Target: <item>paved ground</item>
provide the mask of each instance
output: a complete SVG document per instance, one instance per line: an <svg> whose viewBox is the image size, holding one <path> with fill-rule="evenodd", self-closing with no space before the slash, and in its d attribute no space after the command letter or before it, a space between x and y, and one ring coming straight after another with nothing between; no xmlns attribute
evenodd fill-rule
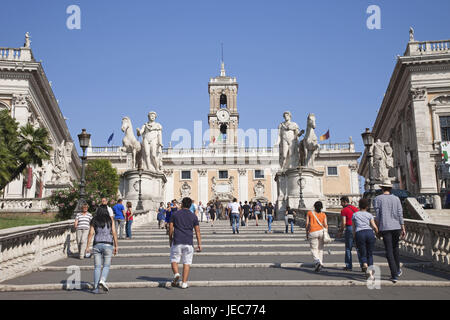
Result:
<svg viewBox="0 0 450 320"><path fill-rule="evenodd" d="M365 278L356 263L353 272L343 272L344 245L340 240L326 247L324 259L325 267L320 274L314 272L308 244L305 239L305 231L297 227L294 234L284 234L284 222L275 222L273 234L265 234L266 226L263 222L257 228L254 221L250 221L250 226L242 228L240 235L233 235L228 222L220 221L213 227L205 223L201 224L203 248L203 253L196 253L190 279L190 288L186 290L168 287L172 276L169 263L169 254L168 237L153 224L134 228L134 240L121 240L119 244L119 255L113 259L113 263L108 280L111 290L109 294L92 295L87 288L93 277L93 259L79 260L75 258L69 258L52 263L31 274L1 283L0 288L0 300L28 299L32 300L51 299L69 300L74 299L125 299L140 300L144 299L183 300L187 299L216 300L228 299L232 300L323 299L422 299L438 300L450 298L450 274L433 270L423 261L402 257L403 275L398 283L394 285L388 281L389 271L383 252L378 249L375 258L375 264L381 269L381 289L368 290ZM66 271L68 266L79 266L83 290L68 291L64 290L68 275Z"/></svg>

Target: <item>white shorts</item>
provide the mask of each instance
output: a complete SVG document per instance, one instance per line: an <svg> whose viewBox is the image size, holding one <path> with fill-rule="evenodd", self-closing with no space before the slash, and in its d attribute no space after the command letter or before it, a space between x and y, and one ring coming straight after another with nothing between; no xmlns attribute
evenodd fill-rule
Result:
<svg viewBox="0 0 450 320"><path fill-rule="evenodd" d="M189 245L185 245L181 244L182 245L175 245L171 247L171 251L170 256L171 263L179 263L183 264L192 265L194 250L193 246Z"/></svg>

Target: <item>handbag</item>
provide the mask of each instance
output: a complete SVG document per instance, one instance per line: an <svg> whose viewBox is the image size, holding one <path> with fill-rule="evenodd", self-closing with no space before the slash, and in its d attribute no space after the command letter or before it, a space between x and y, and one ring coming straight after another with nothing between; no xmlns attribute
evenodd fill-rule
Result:
<svg viewBox="0 0 450 320"><path fill-rule="evenodd" d="M329 243L333 242L333 240L330 236L327 229L322 225L317 217L314 212L312 212L315 218L319 225L323 228L324 238L324 243L328 244Z"/></svg>

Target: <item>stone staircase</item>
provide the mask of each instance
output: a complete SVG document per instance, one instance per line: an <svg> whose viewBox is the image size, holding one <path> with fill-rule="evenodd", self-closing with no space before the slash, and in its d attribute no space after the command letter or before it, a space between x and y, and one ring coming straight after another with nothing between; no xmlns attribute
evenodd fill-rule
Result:
<svg viewBox="0 0 450 320"><path fill-rule="evenodd" d="M368 290L365 276L360 270L356 254L354 249L354 272L343 271L344 243L338 240L324 248L324 269L319 273L314 272L311 254L304 230L296 226L293 234L285 234L284 221L274 221L272 234L266 234L267 224L261 220L259 227L255 227L255 221L251 220L248 227L240 227L240 234L233 235L228 221L217 221L213 227L206 223L200 223L201 228L203 252L195 254L189 282L190 290L172 289L186 292L199 288L208 292L208 298L213 299L221 297L229 291L228 299L235 299L232 287L243 289L256 287L271 293L267 295L267 300L276 297L273 292L291 288L294 300L297 288L329 288L338 287L342 289L349 287L364 289L367 294L378 290ZM163 230L158 229L156 223L152 223L133 228L133 240L119 240L119 254L113 259L108 281L111 291L111 297L116 290L129 296L137 297L141 289L152 289L155 294L162 293L162 288L169 288L172 275L170 267L168 237ZM0 299L44 296L58 292L62 295L73 294L67 291L68 266L79 266L81 277L81 299L92 297L89 292L93 278L93 258L82 260L70 257L40 267L33 273L0 283ZM445 272L432 269L430 263L407 257L401 257L403 275L398 283L394 284L389 281L389 270L383 251L377 248L374 256L375 264L381 271L380 287L406 291L411 287L443 289L442 295L450 298L450 274ZM187 299L197 299L201 296L189 295ZM221 287L219 291L207 288Z"/></svg>

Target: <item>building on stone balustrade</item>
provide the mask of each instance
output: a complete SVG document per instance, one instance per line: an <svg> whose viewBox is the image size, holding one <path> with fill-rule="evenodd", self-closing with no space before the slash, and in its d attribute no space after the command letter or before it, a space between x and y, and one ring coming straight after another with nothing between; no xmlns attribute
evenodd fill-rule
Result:
<svg viewBox="0 0 450 320"><path fill-rule="evenodd" d="M78 180L81 166L80 161L66 123L50 84L46 76L41 62L36 61L30 46L29 36L27 33L24 46L17 48L0 47L0 109L7 109L10 114L21 126L30 123L37 127L45 127L49 132L50 142L53 148L51 160L45 161L42 167L33 167L29 169L26 177L22 175L14 181L7 185L2 196L3 199L34 199L47 197L52 189L69 186L71 179Z"/></svg>
<svg viewBox="0 0 450 320"><path fill-rule="evenodd" d="M372 130L376 142L391 144L386 150L392 149L392 162L380 165L387 175L393 178L398 188L405 189L415 194L433 194L442 191L439 177L442 167L442 154L447 151L450 140L450 40L428 41L415 41L414 30L410 29L410 40L403 56L399 56L388 86L386 93ZM367 151L363 156L359 170L359 174L368 178L368 170ZM448 177L448 165L444 174Z"/></svg>
<svg viewBox="0 0 450 320"><path fill-rule="evenodd" d="M187 196L204 203L218 198L222 202L229 202L235 197L241 201L256 201L276 203L279 197L275 178L280 169L280 157L278 146L256 147L243 147L244 138L240 135L244 131L239 129L240 118L237 98L239 86L235 77L227 76L223 61L219 75L210 79L208 86L210 100L207 115L209 127L210 143L199 148L183 149L168 147L162 149L163 172L167 180L164 186L165 202ZM319 150L315 155L314 165L316 170L323 172L323 193L334 199L342 195L359 195L358 163L361 153L357 152L351 137L349 142L336 144L319 144ZM109 159L121 174L131 169L136 162L131 153L120 147L100 147L90 146L87 151L88 159ZM127 144L132 145L134 140L129 118L121 114L122 120L122 128L125 133ZM294 114L293 118L306 120L306 115ZM126 194L125 185L122 181L120 189L121 194ZM163 126L165 119L159 119ZM278 124L274 120L274 127Z"/></svg>

